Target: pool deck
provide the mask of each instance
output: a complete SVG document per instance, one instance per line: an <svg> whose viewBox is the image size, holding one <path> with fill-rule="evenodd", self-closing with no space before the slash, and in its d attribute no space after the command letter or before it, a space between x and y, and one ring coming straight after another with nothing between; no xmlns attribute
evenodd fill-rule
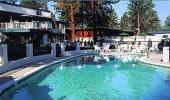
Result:
<svg viewBox="0 0 170 100"><path fill-rule="evenodd" d="M13 85L17 84L18 82L22 80L43 69L44 68L46 68L51 65L58 63L60 63L67 60L75 58L80 56L90 54L88 53L83 53L79 54L74 54L70 56L58 57L50 59L42 60L37 62L33 62L24 66L22 66L19 68L2 74L0 74L0 94L6 89Z"/></svg>
<svg viewBox="0 0 170 100"><path fill-rule="evenodd" d="M140 60L142 63L154 65L159 67L170 68L170 63L168 63L162 62L162 54L150 54L149 58L146 57L146 56L140 59Z"/></svg>

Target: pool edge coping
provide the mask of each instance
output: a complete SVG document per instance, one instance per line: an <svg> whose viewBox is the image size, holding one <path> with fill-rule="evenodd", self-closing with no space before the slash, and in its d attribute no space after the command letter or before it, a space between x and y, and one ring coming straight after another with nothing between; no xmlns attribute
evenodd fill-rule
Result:
<svg viewBox="0 0 170 100"><path fill-rule="evenodd" d="M141 63L151 65L156 66L160 68L166 68L170 69L170 65L169 65L158 63L148 61L144 60L148 57L146 56L142 57L140 57L139 60Z"/></svg>

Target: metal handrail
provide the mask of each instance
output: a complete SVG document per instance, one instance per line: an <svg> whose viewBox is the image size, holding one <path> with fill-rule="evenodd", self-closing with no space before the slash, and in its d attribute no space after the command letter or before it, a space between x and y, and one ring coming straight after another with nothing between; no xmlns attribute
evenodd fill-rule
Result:
<svg viewBox="0 0 170 100"><path fill-rule="evenodd" d="M37 26L39 27L34 26L35 24L35 22L14 22L12 23L0 23L0 29L6 29L4 30L13 29L27 29L25 30L30 29L39 29L46 28L50 28L52 27L47 25L46 27L46 25L42 26Z"/></svg>

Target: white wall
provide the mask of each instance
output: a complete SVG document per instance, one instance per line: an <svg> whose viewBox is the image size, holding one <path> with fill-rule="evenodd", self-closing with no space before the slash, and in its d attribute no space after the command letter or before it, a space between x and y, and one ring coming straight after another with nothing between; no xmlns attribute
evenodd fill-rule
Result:
<svg viewBox="0 0 170 100"><path fill-rule="evenodd" d="M24 65L25 66L27 64L42 60L45 59L52 58L56 57L52 54L48 54L46 55L36 56L29 58L30 57L26 58L25 58L13 61L4 66L0 66L0 73L1 73L14 69Z"/></svg>
<svg viewBox="0 0 170 100"><path fill-rule="evenodd" d="M154 34L158 37L163 37L164 35L168 35L166 36L170 37L170 33L168 34L169 33L165 34Z"/></svg>
<svg viewBox="0 0 170 100"><path fill-rule="evenodd" d="M10 71L10 70L18 68L22 66L26 66L24 65L35 62L46 59L51 58L55 58L56 56L56 44L54 43L50 46L52 46L51 54L42 55L38 56L33 56L33 49L32 44L27 44L26 46L27 48L26 53L27 51L27 56L28 57L17 60L9 62L8 63L7 49L6 50L7 46L6 44L1 46L0 44L0 46L3 51L3 54L1 54L2 59L3 57L2 64L0 66L0 74L6 72L6 71ZM4 55L6 52L7 59L5 58L4 60ZM4 62L7 62L7 63L4 64Z"/></svg>
<svg viewBox="0 0 170 100"><path fill-rule="evenodd" d="M149 41L149 39L152 41L159 41L157 42L161 41L162 37L158 36L125 36L123 37L123 41L134 41L135 37L136 37L136 41ZM120 41L121 40L121 36L117 37L113 40Z"/></svg>
<svg viewBox="0 0 170 100"><path fill-rule="evenodd" d="M151 40L152 42L152 47L156 49L158 49L158 45L161 41L162 37L158 36L136 36L136 42L137 41L141 41L142 46L143 45L146 45L147 47L148 43L147 41ZM123 41L134 41L135 37L135 36L125 36L123 39ZM112 40L120 41L121 39L121 37L117 37L114 39Z"/></svg>

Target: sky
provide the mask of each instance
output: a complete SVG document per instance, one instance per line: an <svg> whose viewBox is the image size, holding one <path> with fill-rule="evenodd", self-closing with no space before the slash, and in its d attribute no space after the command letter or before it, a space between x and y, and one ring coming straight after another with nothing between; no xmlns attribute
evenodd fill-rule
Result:
<svg viewBox="0 0 170 100"><path fill-rule="evenodd" d="M170 17L170 0L153 0L154 5L155 3L155 8L154 8L157 12L162 25L164 25L165 19L166 21L166 17L169 15ZM118 16L119 21L120 20L124 12L126 12L128 9L129 0L120 0L118 3L113 5L113 7L115 10ZM49 2L48 5L50 11L55 12L54 8L50 5L54 5L54 4L53 2Z"/></svg>
<svg viewBox="0 0 170 100"><path fill-rule="evenodd" d="M157 12L162 25L163 25L165 21L167 16L169 15L170 17L170 0L153 0L154 5L155 3L155 8L154 8ZM118 16L119 21L120 20L124 12L126 12L128 10L128 6L129 2L128 0L122 0L120 1L116 4L113 5L113 7L115 10Z"/></svg>

